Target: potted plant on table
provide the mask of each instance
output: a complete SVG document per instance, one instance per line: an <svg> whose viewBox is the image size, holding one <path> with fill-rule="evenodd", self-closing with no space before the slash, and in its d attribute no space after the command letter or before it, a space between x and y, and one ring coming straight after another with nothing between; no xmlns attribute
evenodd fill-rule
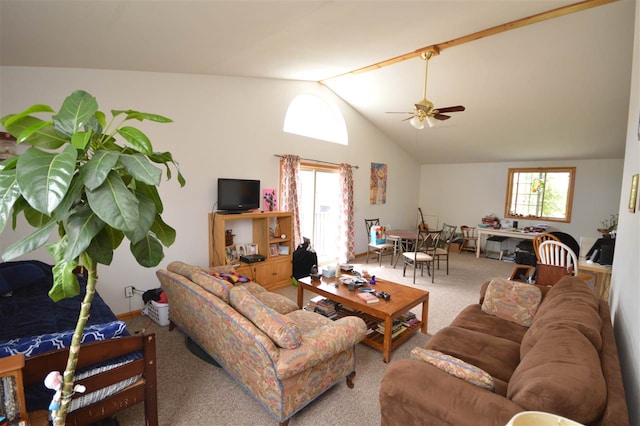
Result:
<svg viewBox="0 0 640 426"><path fill-rule="evenodd" d="M175 230L162 220L163 205L157 189L162 177L162 169L153 164L165 165L167 179L171 179L171 163L176 168L178 181L182 187L186 183L170 152L154 152L149 138L138 128L123 124L132 120L168 123L170 119L158 115L129 110L112 110L109 124L94 97L83 91L75 91L65 99L57 113L47 105L34 105L22 112L1 117L0 124L22 144L31 145L23 153L0 163L0 233L11 218L15 228L16 218L21 212L35 231L6 249L3 255L5 261L11 260L45 245L52 234L57 231L58 240L45 246L54 259L53 284L48 295L55 301L79 295L80 288L74 269L81 265L87 272L86 291L72 340L61 393L60 408L52 413L54 425L64 425L72 391L77 357L97 282L97 264L110 265L114 250L127 238L131 252L139 264L146 267L156 267L164 256L163 246L169 247L175 241ZM50 120L42 120L33 114L52 114Z"/></svg>
<svg viewBox="0 0 640 426"><path fill-rule="evenodd" d="M602 234L604 238L615 238L616 233L617 229L618 219L618 214L611 214L609 219L607 219L601 222L602 228L596 229Z"/></svg>

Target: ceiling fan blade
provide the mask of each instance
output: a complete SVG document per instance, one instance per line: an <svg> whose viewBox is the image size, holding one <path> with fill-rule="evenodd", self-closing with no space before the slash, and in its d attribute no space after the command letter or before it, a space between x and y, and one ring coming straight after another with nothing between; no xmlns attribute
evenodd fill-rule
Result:
<svg viewBox="0 0 640 426"><path fill-rule="evenodd" d="M446 113L457 112L465 111L465 107L460 105L456 106L453 106L441 108L435 108L438 112L442 113Z"/></svg>
<svg viewBox="0 0 640 426"><path fill-rule="evenodd" d="M438 113L438 114L433 115L434 118L438 120L446 120L450 118L450 116Z"/></svg>
<svg viewBox="0 0 640 426"><path fill-rule="evenodd" d="M406 121L411 119L416 115L411 115L411 116L406 118L400 121Z"/></svg>

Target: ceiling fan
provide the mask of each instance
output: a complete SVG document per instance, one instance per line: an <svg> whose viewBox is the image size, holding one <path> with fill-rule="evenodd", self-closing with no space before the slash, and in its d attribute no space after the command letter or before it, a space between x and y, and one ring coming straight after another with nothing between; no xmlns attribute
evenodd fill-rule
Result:
<svg viewBox="0 0 640 426"><path fill-rule="evenodd" d="M435 108L432 102L427 99L426 96L428 69L428 62L435 52L432 51L426 51L421 53L421 57L425 62L425 74L423 98L414 105L415 108L413 112L398 112L405 114L410 114L410 116L402 121L408 120L413 127L417 129L423 129L426 121L429 127L435 126L436 122L435 120L446 120L450 118L448 113L465 111L465 107L460 105L441 108ZM397 112L389 112L393 114Z"/></svg>

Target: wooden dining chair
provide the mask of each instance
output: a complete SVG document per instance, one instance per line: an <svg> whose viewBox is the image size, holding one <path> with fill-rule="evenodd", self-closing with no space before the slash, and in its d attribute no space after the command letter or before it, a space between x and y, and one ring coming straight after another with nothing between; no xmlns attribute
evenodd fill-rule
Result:
<svg viewBox="0 0 640 426"><path fill-rule="evenodd" d="M537 261L540 261L539 248L539 247L542 242L551 240L556 241L560 241L560 239L554 235L553 234L545 233L541 233L543 234L536 235L533 239L533 246Z"/></svg>
<svg viewBox="0 0 640 426"><path fill-rule="evenodd" d="M476 228L464 225L461 228L462 236L462 240L459 246L459 252L466 251L471 251L475 253L478 242L478 237L476 233Z"/></svg>
<svg viewBox="0 0 640 426"><path fill-rule="evenodd" d="M578 263L577 256L569 246L561 242L553 240L548 240L541 243L538 250L540 258L538 263L555 266L559 266L563 267L573 275L577 275Z"/></svg>

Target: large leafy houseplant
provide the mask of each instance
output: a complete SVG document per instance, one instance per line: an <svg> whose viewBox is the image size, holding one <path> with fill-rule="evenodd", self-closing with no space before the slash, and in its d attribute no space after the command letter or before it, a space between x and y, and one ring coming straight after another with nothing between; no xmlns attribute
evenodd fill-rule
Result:
<svg viewBox="0 0 640 426"><path fill-rule="evenodd" d="M47 105L34 105L22 112L1 117L0 124L22 144L30 145L23 153L0 163L0 233L11 219L14 230L20 213L36 230L6 249L3 255L5 261L11 260L45 245L55 231L58 237L45 247L54 259L53 275L54 281L48 295L55 301L78 295L80 291L74 269L81 265L87 272L86 291L73 337L66 367L60 408L53 413L55 425L64 425L73 386L73 379L80 343L97 283L97 264L110 265L114 251L127 237L131 252L139 264L146 267L157 266L164 256L163 246L170 246L175 241L175 230L162 220L163 205L157 189L163 174L157 164L165 167L167 179L171 179L171 164L176 168L178 181L182 187L185 182L170 152L154 152L149 138L140 130L128 124L132 120L168 123L170 119L158 115L129 110L112 110L109 124L104 113L99 111L96 99L87 92L75 91L65 99L57 113ZM34 115L51 114L49 121Z"/></svg>

